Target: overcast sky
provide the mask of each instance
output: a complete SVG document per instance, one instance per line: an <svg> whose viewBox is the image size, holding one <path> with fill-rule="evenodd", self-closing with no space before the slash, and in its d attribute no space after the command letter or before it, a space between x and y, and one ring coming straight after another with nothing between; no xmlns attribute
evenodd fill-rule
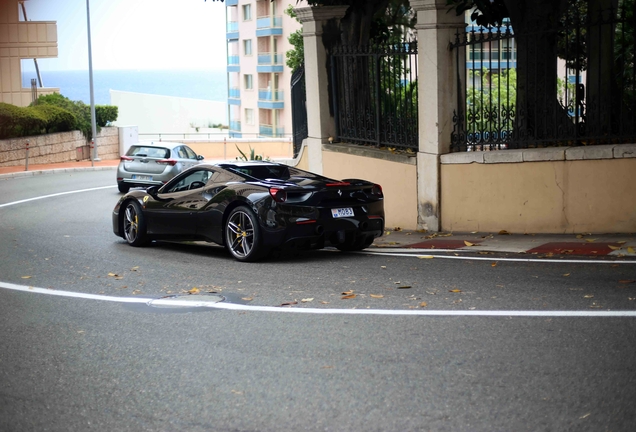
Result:
<svg viewBox="0 0 636 432"><path fill-rule="evenodd" d="M90 11L93 70L112 69L224 69L226 64L225 25L225 4L219 1L189 0L89 0ZM57 21L59 55L57 59L39 59L40 70L88 70L87 16L85 0L29 0L24 3L29 21ZM33 62L23 60L23 68L33 70Z"/></svg>

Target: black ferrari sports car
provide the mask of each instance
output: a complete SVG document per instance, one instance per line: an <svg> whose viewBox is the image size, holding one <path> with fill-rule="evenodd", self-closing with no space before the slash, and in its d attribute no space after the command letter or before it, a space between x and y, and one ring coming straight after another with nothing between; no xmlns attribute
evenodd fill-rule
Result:
<svg viewBox="0 0 636 432"><path fill-rule="evenodd" d="M364 180L350 179L339 181L284 165L270 162L238 162L232 163L200 164L184 171L162 186L133 190L121 197L114 209L112 217L114 234L123 238L132 246L142 246L152 240L203 240L223 245L238 261L255 261L274 249L290 247L306 249L318 249L331 245L343 251L361 250L369 246L384 231L384 212L382 188L378 185Z"/></svg>

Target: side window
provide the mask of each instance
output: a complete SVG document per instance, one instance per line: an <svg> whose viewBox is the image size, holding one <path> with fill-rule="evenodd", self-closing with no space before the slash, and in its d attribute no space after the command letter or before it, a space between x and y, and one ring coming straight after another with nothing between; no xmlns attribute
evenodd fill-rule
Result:
<svg viewBox="0 0 636 432"><path fill-rule="evenodd" d="M177 155L177 157L183 159L187 159L188 157L187 153L182 145L174 149L174 151Z"/></svg>
<svg viewBox="0 0 636 432"><path fill-rule="evenodd" d="M172 185L166 192L169 193L179 192L189 190L197 189L202 187L206 185L210 179L216 172L204 169L190 172L188 175L177 179L176 183Z"/></svg>
<svg viewBox="0 0 636 432"><path fill-rule="evenodd" d="M197 155L195 154L193 150L186 146L182 146L185 151L188 159L196 159Z"/></svg>

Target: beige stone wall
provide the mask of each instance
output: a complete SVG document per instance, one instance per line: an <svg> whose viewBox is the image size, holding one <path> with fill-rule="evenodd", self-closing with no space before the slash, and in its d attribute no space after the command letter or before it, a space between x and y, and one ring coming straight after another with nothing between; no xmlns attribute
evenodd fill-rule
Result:
<svg viewBox="0 0 636 432"><path fill-rule="evenodd" d="M0 140L0 166L14 166L25 165L26 159L26 143L29 142L29 164L42 164L75 161L89 158L88 145L83 135L78 131L71 131L30 137L26 137L4 140ZM98 157L104 160L119 158L119 143L118 128L114 127L102 128L98 136Z"/></svg>
<svg viewBox="0 0 636 432"><path fill-rule="evenodd" d="M240 156L237 146L244 153L249 157L250 153L250 148L254 149L255 153L269 159L292 158L293 154L293 144L290 139L228 139L212 140L205 142L199 142L187 140L169 140L171 141L182 142L187 145L198 154L203 155L206 160L232 160Z"/></svg>
<svg viewBox="0 0 636 432"><path fill-rule="evenodd" d="M636 191L632 179L636 170L636 146L630 145L604 146L517 151L484 152L480 154L449 155L441 170L442 229L446 231L465 232L496 232L503 230L513 233L623 233L636 232ZM448 162L454 157L456 163Z"/></svg>

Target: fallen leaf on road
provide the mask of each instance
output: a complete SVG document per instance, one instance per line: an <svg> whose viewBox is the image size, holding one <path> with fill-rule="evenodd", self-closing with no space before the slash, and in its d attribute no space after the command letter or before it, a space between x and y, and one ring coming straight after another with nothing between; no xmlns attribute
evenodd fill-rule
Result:
<svg viewBox="0 0 636 432"><path fill-rule="evenodd" d="M395 227L394 230L395 232L399 232L403 230L402 229L401 227Z"/></svg>
<svg viewBox="0 0 636 432"><path fill-rule="evenodd" d="M343 299L352 299L356 297L356 294L349 294L351 295L346 295L341 298Z"/></svg>
<svg viewBox="0 0 636 432"><path fill-rule="evenodd" d="M33 277L31 276L23 276L20 278L25 279L29 279Z"/></svg>
<svg viewBox="0 0 636 432"><path fill-rule="evenodd" d="M385 235L389 235L392 233L390 231L386 231L385 234Z"/></svg>
<svg viewBox="0 0 636 432"><path fill-rule="evenodd" d="M187 293L192 294L196 294L200 292L200 291L197 287L193 287L193 288L187 291Z"/></svg>
<svg viewBox="0 0 636 432"><path fill-rule="evenodd" d="M381 266L382 269L386 269L388 267L384 266Z"/></svg>
<svg viewBox="0 0 636 432"><path fill-rule="evenodd" d="M109 272L108 275L110 277L112 277L119 276L115 273Z"/></svg>
<svg viewBox="0 0 636 432"><path fill-rule="evenodd" d="M410 289L411 287L412 286L405 285L403 286L396 287L399 289Z"/></svg>
<svg viewBox="0 0 636 432"><path fill-rule="evenodd" d="M622 248L619 246L608 245L608 247L612 250L619 250Z"/></svg>
<svg viewBox="0 0 636 432"><path fill-rule="evenodd" d="M418 305L421 307L427 307L427 302L422 302Z"/></svg>
<svg viewBox="0 0 636 432"><path fill-rule="evenodd" d="M136 267L131 268L131 271L137 271L139 268L139 266L134 266Z"/></svg>
<svg viewBox="0 0 636 432"><path fill-rule="evenodd" d="M243 393L243 392L236 390L231 390L231 392L238 395L242 395Z"/></svg>
<svg viewBox="0 0 636 432"><path fill-rule="evenodd" d="M562 275L565 277L571 276L570 275L570 273L567 273Z"/></svg>
<svg viewBox="0 0 636 432"><path fill-rule="evenodd" d="M385 296L381 295L375 294L370 294L370 297L375 298L382 298Z"/></svg>
<svg viewBox="0 0 636 432"><path fill-rule="evenodd" d="M592 243L593 242L597 239L593 238L589 238L585 240L587 241L586 242Z"/></svg>
<svg viewBox="0 0 636 432"><path fill-rule="evenodd" d="M498 263L497 262L493 262L491 265L491 267L496 267Z"/></svg>
<svg viewBox="0 0 636 432"><path fill-rule="evenodd" d="M634 283L636 282L636 280L619 280L619 283L623 284L627 284Z"/></svg>
<svg viewBox="0 0 636 432"><path fill-rule="evenodd" d="M463 292L459 289L453 289L449 290L449 292L456 293Z"/></svg>
<svg viewBox="0 0 636 432"><path fill-rule="evenodd" d="M329 304L330 302L325 301L321 301L321 304Z"/></svg>
<svg viewBox="0 0 636 432"><path fill-rule="evenodd" d="M310 302L314 300L314 298L304 298L306 299L301 299L301 302L306 303L306 302Z"/></svg>
<svg viewBox="0 0 636 432"><path fill-rule="evenodd" d="M594 296L595 295L591 295L587 294L589 295L584 295L584 298L593 298Z"/></svg>
<svg viewBox="0 0 636 432"><path fill-rule="evenodd" d="M283 303L280 305L281 307L284 306L289 306L298 304L297 300L292 302L287 302Z"/></svg>
<svg viewBox="0 0 636 432"><path fill-rule="evenodd" d="M417 256L417 258L422 259L432 259L435 257L431 255L423 255L421 256Z"/></svg>
<svg viewBox="0 0 636 432"><path fill-rule="evenodd" d="M475 246L475 244L468 241L464 241L465 245L468 246Z"/></svg>
<svg viewBox="0 0 636 432"><path fill-rule="evenodd" d="M636 253L635 252L634 248L630 246L630 247L627 248L628 253L632 254Z"/></svg>
<svg viewBox="0 0 636 432"><path fill-rule="evenodd" d="M500 235L509 235L511 234L507 231L505 230L501 230L497 233Z"/></svg>
<svg viewBox="0 0 636 432"><path fill-rule="evenodd" d="M349 290L351 291L347 291L340 293L343 295L349 295L353 294L353 290Z"/></svg>
<svg viewBox="0 0 636 432"><path fill-rule="evenodd" d="M243 298L242 299L242 300L247 301L252 301L253 299L253 297L245 297Z"/></svg>

